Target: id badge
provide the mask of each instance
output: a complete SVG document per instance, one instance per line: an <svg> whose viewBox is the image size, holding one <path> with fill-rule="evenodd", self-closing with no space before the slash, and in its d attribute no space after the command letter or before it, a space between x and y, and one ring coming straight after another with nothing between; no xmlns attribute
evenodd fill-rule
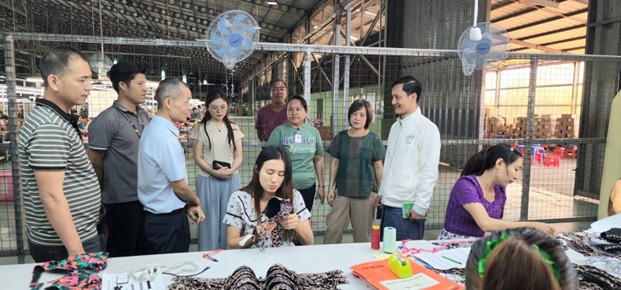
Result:
<svg viewBox="0 0 621 290"><path fill-rule="evenodd" d="M298 132L297 131L294 135L294 143L299 144L303 143L302 142L302 137L300 133Z"/></svg>

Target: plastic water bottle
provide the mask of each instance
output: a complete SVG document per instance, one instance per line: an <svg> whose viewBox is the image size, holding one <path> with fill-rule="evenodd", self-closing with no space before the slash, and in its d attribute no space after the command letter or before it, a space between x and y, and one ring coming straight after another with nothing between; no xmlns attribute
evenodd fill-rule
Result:
<svg viewBox="0 0 621 290"><path fill-rule="evenodd" d="M371 248L375 250L379 250L380 248L380 226L378 225L373 225L372 228L372 233Z"/></svg>

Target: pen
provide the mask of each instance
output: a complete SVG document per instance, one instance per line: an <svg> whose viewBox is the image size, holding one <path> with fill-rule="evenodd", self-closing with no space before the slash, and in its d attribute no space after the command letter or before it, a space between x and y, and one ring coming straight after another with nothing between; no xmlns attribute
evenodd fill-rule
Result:
<svg viewBox="0 0 621 290"><path fill-rule="evenodd" d="M456 260L449 257L443 255L442 258L446 259L446 260L450 261L459 265L463 264L462 263Z"/></svg>
<svg viewBox="0 0 621 290"><path fill-rule="evenodd" d="M217 250L216 250L206 253L203 254L203 258L205 258L209 260L214 262L218 262L219 261L211 256L218 254L221 250L219 249Z"/></svg>

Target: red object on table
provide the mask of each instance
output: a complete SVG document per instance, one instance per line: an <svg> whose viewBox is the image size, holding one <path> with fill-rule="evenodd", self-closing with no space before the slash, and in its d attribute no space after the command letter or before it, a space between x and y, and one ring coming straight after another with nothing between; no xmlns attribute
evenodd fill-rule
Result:
<svg viewBox="0 0 621 290"><path fill-rule="evenodd" d="M373 225L372 230L372 235L371 248L377 250L379 250L380 246L380 229L379 225Z"/></svg>

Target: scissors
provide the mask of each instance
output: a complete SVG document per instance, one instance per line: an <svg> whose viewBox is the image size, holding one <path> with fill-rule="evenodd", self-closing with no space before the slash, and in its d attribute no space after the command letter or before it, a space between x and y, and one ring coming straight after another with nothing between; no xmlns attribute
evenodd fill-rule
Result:
<svg viewBox="0 0 621 290"><path fill-rule="evenodd" d="M211 261L218 262L218 260L212 257L223 251L220 249L216 249L218 250L211 251L203 254L203 258L205 258Z"/></svg>

